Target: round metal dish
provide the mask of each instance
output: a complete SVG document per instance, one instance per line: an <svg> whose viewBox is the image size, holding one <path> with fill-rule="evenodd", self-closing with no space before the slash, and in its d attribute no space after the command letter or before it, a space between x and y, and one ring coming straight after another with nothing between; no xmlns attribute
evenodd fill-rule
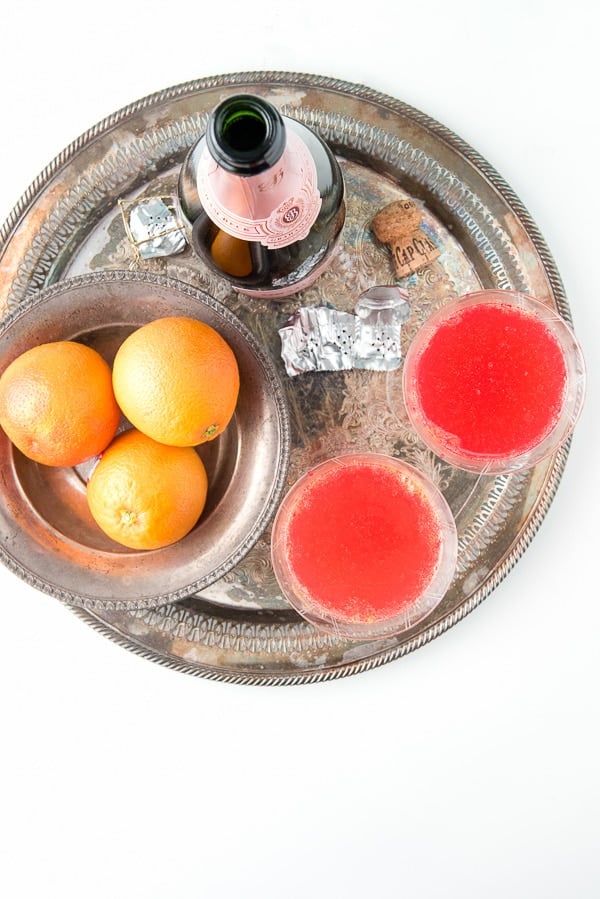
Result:
<svg viewBox="0 0 600 899"><path fill-rule="evenodd" d="M35 464L15 449L0 430L2 477L0 488L0 521L5 541L0 556L10 568L30 583L68 603L95 610L144 609L176 601L217 581L236 565L255 543L275 511L286 480L290 432L284 393L276 371L250 331L224 306L191 286L158 275L127 272L106 272L64 280L27 302L0 327L0 371L25 350L44 342L76 339L94 348L111 364L118 348L127 335L150 320L170 315L191 316L213 326L234 350L240 371L240 394L234 416L222 435L198 448L210 481L207 502L199 522L185 538L159 551L134 552L111 541L93 522L86 500L86 479L93 461L74 468L54 468Z"/></svg>
<svg viewBox="0 0 600 899"><path fill-rule="evenodd" d="M401 457L424 472L442 490L457 520L459 547L457 574L444 600L428 618L398 637L356 643L324 634L301 620L280 597L270 564L268 529L239 563L220 580L192 596L149 610L80 611L85 621L125 647L152 660L195 675L248 684L290 684L320 681L359 672L398 658L442 634L483 601L518 561L536 532L558 487L569 446L533 469L505 476L481 478L459 471L441 461L419 442L400 406L392 413L384 373L360 371L317 373L287 379L280 364L278 330L299 305L329 303L348 312L366 287L395 281L390 254L376 242L369 227L373 217L385 204L410 195L423 210L425 229L442 251L438 260L402 283L410 292L411 316L403 330L404 349L427 314L454 296L483 288L511 289L529 293L551 305L569 320L569 309L556 268L537 227L507 184L473 149L437 122L403 103L364 87L321 77L291 73L256 72L230 75L179 85L138 101L95 126L54 160L27 191L1 232L2 264L5 277L0 308L9 313L47 285L74 274L128 267L134 259L118 207L118 200L175 193L180 164L203 129L210 110L229 93L244 91L263 94L285 113L315 127L339 156L346 183L347 217L339 250L330 268L311 288L281 304L238 296L225 283L214 279L189 252L142 264L146 270L163 273L206 290L243 319L280 368L291 413L292 445L288 485L320 461L344 451L378 451Z"/></svg>

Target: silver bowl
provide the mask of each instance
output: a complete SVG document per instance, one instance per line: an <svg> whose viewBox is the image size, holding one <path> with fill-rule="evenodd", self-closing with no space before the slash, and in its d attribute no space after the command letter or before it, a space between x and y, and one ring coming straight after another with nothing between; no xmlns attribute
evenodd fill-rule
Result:
<svg viewBox="0 0 600 899"><path fill-rule="evenodd" d="M209 489L206 507L196 527L180 542L157 551L132 552L109 539L95 524L87 507L86 479L90 467L50 468L25 459L0 429L0 521L2 536L0 557L6 566L31 585L72 605L93 609L148 608L183 599L221 578L245 556L270 522L285 486L291 433L284 392L274 365L247 327L218 302L202 292L176 280L146 273L114 271L68 279L37 293L0 327L0 373L21 353L33 345L55 340L76 339L96 348L110 364L119 345L130 332L150 320L169 315L183 315L198 318L216 328L233 348L240 370L240 393L235 415L222 436L197 448L208 472Z"/></svg>

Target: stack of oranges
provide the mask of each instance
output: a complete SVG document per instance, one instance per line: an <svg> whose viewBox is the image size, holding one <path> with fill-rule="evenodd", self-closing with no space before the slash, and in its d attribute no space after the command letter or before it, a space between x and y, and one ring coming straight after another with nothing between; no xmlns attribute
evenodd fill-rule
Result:
<svg viewBox="0 0 600 899"><path fill-rule="evenodd" d="M96 350L75 341L57 341L36 346L14 359L0 377L0 424L8 437L26 457L48 466L73 466L100 456L86 485L90 512L100 528L116 542L133 549L156 549L175 543L192 529L204 509L208 489L206 469L194 447L221 435L234 414L239 392L239 369L232 348L216 330L204 322L184 316L159 318L139 327L126 338L116 353L112 370ZM132 427L117 435L123 415Z"/></svg>

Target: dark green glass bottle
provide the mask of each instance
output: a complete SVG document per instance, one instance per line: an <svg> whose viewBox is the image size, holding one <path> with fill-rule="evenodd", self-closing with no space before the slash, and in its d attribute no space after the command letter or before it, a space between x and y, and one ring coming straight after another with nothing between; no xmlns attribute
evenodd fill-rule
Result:
<svg viewBox="0 0 600 899"><path fill-rule="evenodd" d="M189 153L182 167L179 180L180 209L188 222L192 247L205 264L232 283L239 291L262 297L283 298L310 285L326 267L341 233L345 214L343 177L335 156L317 134L298 121L281 115L275 106L258 96L239 94L231 97L217 106L210 116L206 132Z"/></svg>

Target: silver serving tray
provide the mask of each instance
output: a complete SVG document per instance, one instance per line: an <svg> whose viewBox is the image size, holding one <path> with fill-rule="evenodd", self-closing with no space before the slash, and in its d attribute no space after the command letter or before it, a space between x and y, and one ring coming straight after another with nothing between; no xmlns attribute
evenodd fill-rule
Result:
<svg viewBox="0 0 600 899"><path fill-rule="evenodd" d="M352 642L325 635L303 621L282 600L270 564L269 529L231 571L203 592L150 609L98 611L74 610L84 621L126 648L149 659L187 673L235 683L283 685L320 681L356 673L395 660L445 632L484 600L515 565L540 526L557 489L567 459L568 445L534 469L507 476L478 478L443 463L419 442L404 413L396 377L377 372L353 371L286 377L281 366L278 330L298 305L328 303L351 312L357 297L366 287L395 281L389 253L373 239L369 225L375 213L386 203L410 194L424 209L425 226L443 250L439 260L402 283L410 292L412 313L403 331L404 347L427 315L451 297L480 287L522 290L546 301L570 321L570 312L558 272L543 239L527 211L496 171L456 135L419 111L365 87L311 75L255 71L207 79L175 86L131 104L89 130L48 166L26 192L0 232L0 249L4 275L0 311L9 314L43 288L69 276L131 267L134 255L126 236L117 201L173 193L182 159L203 130L207 115L222 97L241 90L265 95L287 114L306 122L329 142L343 166L347 193L347 219L338 252L329 270L308 290L282 303L245 298L208 273L190 252L143 263L143 270L171 276L206 291L227 306L246 324L280 367L290 411L292 438L288 483L325 458L345 450L389 452L417 466L441 488L457 518L459 558L456 576L442 604L418 626L404 634L378 641Z"/></svg>

